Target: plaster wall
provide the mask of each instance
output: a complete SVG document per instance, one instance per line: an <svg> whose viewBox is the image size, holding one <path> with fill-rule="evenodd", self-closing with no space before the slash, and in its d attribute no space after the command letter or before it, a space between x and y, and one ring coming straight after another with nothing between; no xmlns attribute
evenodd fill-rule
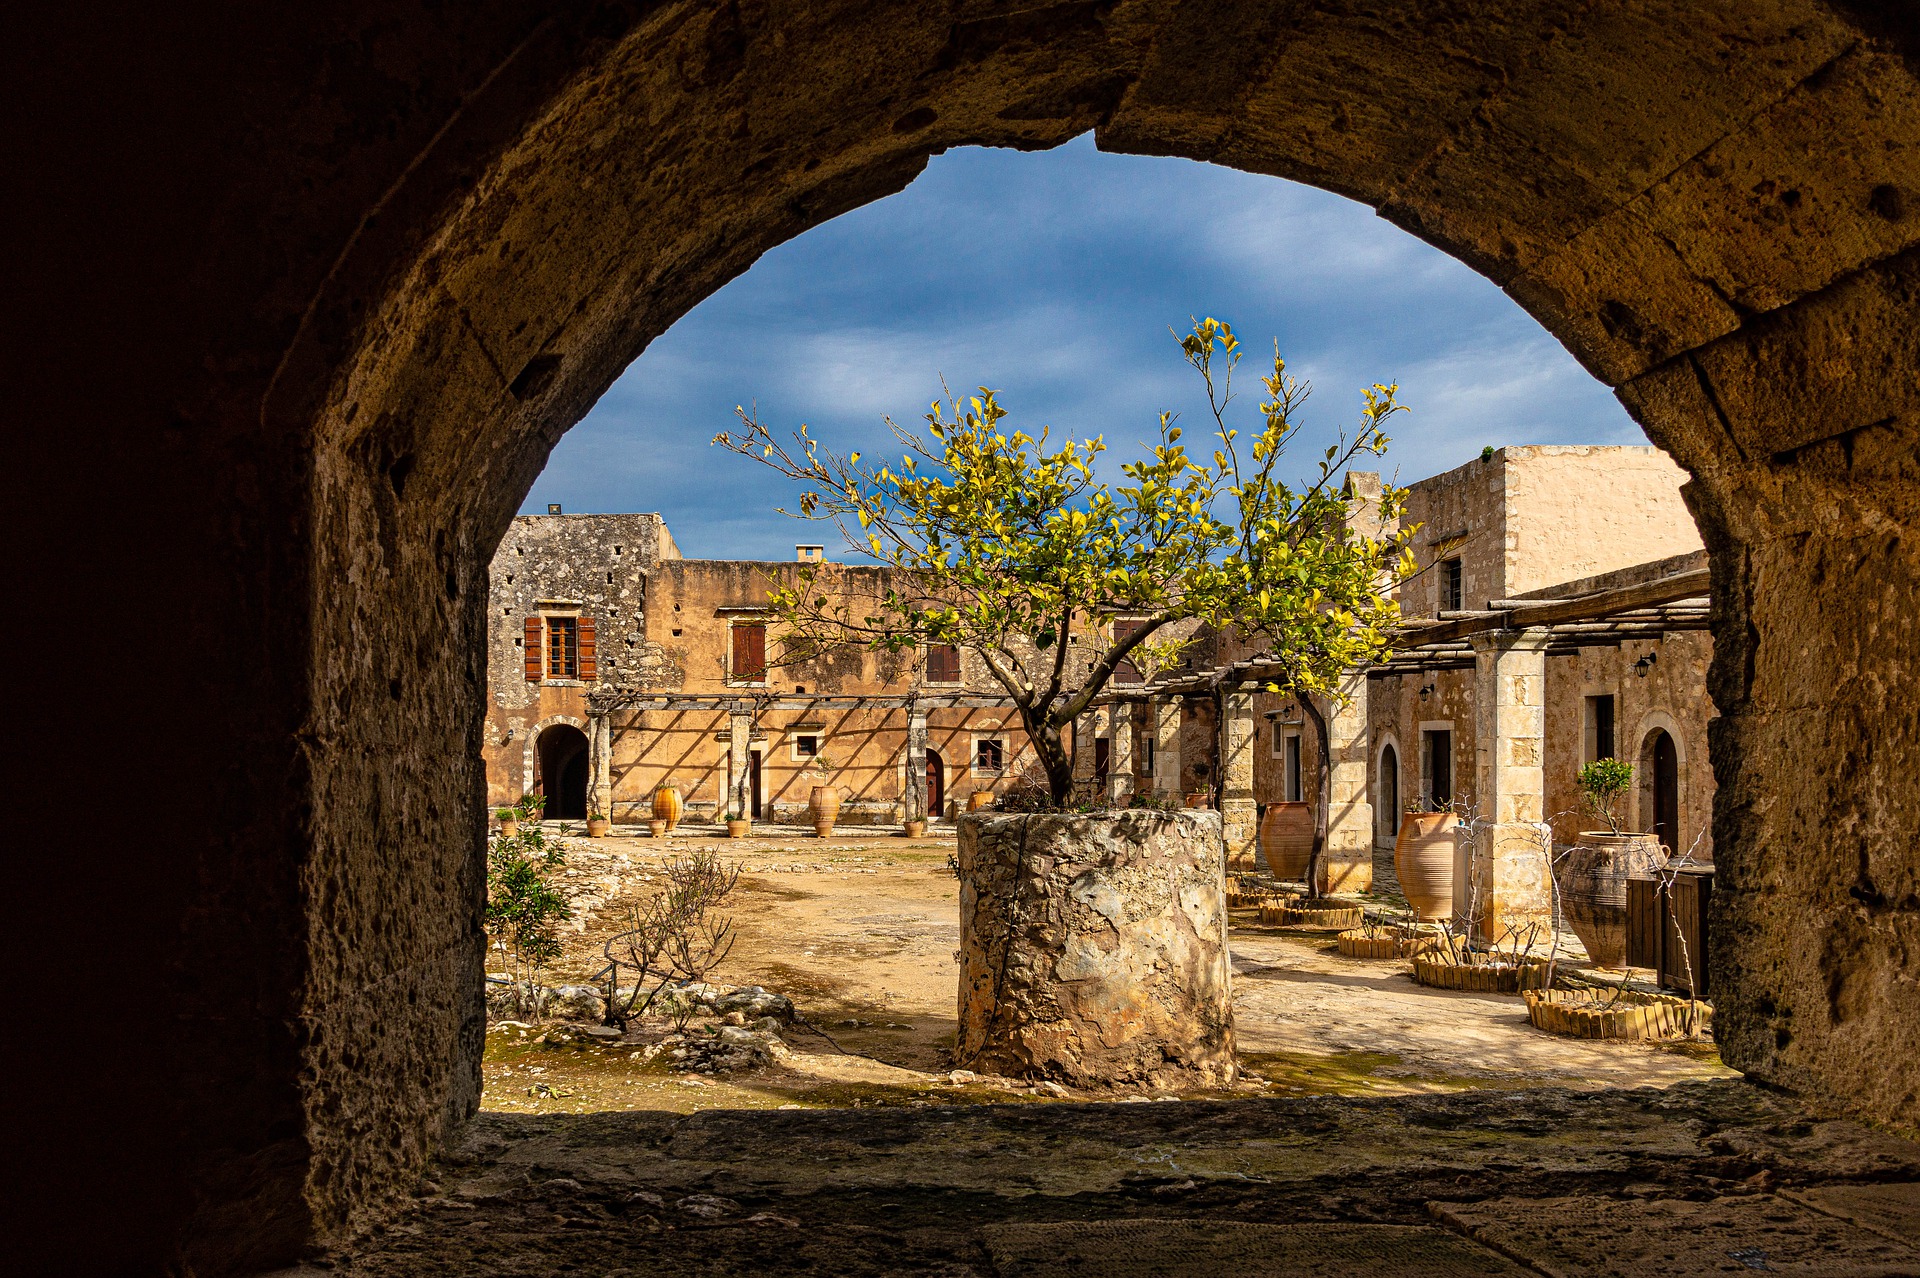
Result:
<svg viewBox="0 0 1920 1278"><path fill-rule="evenodd" d="M1496 454L1502 481L1500 530L1504 594L1472 597L1471 607L1484 607L1489 597L1509 598L1549 586L1703 549L1701 536L1680 492L1687 475L1668 455L1651 446L1554 446L1505 447Z"/></svg>

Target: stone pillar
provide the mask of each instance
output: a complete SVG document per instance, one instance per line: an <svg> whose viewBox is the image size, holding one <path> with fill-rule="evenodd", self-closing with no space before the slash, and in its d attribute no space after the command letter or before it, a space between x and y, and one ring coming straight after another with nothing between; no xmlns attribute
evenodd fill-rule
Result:
<svg viewBox="0 0 1920 1278"><path fill-rule="evenodd" d="M754 717L751 708L745 710L735 709L730 714L728 792L718 817L723 820L730 812L750 816L751 790L750 751Z"/></svg>
<svg viewBox="0 0 1920 1278"><path fill-rule="evenodd" d="M1474 692L1476 763L1473 821L1459 828L1467 865L1456 864L1455 917L1472 920L1475 937L1493 942L1531 923L1552 923L1551 830L1544 821L1545 629L1491 631L1470 637L1476 659Z"/></svg>
<svg viewBox="0 0 1920 1278"><path fill-rule="evenodd" d="M1364 892L1371 888L1373 873L1374 815L1368 788L1370 741L1368 730L1367 679L1363 669L1344 678L1340 690L1346 703L1328 701L1320 703L1328 734L1328 754L1331 765L1329 816L1323 889L1327 894Z"/></svg>
<svg viewBox="0 0 1920 1278"><path fill-rule="evenodd" d="M590 810L610 819L612 815L611 742L610 716L604 713L589 718L589 782Z"/></svg>
<svg viewBox="0 0 1920 1278"><path fill-rule="evenodd" d="M958 839L962 955L956 1064L984 1072L1054 1080L1077 1087L1157 1090L1230 1084L1236 1073L1219 816L1211 811L1131 811L1102 815L974 813L960 818Z"/></svg>
<svg viewBox="0 0 1920 1278"><path fill-rule="evenodd" d="M903 821L927 820L928 791L927 786L927 716L925 710L910 708L908 713L905 764L905 785L903 795Z"/></svg>
<svg viewBox="0 0 1920 1278"><path fill-rule="evenodd" d="M1111 742L1109 756L1108 797L1117 806L1123 806L1130 801L1135 787L1133 747L1134 702L1121 700L1114 703L1110 708L1109 721Z"/></svg>
<svg viewBox="0 0 1920 1278"><path fill-rule="evenodd" d="M1094 790L1096 741L1106 724L1106 709L1089 709L1075 719L1074 738L1073 773L1077 797L1091 795Z"/></svg>
<svg viewBox="0 0 1920 1278"><path fill-rule="evenodd" d="M1258 866L1258 812L1254 792L1254 745L1255 735L1254 700L1252 692L1227 692L1222 698L1217 769L1220 781L1220 807L1228 868L1232 870L1255 870Z"/></svg>
<svg viewBox="0 0 1920 1278"><path fill-rule="evenodd" d="M1183 797L1181 747L1182 707L1179 698L1155 698L1151 704L1151 722L1155 745L1153 759L1153 787L1160 797L1179 803Z"/></svg>

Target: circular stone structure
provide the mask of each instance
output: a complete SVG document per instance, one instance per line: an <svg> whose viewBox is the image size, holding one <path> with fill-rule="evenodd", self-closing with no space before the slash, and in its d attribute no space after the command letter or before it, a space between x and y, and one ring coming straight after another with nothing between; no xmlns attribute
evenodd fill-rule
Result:
<svg viewBox="0 0 1920 1278"><path fill-rule="evenodd" d="M962 946L956 1063L984 1072L1051 1079L1078 1087L1167 1089L1230 1084L1236 1077L1221 820L1215 811L1132 811L1094 816L1071 814L967 815L958 824Z"/></svg>

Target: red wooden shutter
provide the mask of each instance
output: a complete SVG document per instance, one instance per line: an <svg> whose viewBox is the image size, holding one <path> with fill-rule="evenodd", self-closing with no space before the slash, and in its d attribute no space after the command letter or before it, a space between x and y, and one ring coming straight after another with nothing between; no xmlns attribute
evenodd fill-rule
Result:
<svg viewBox="0 0 1920 1278"><path fill-rule="evenodd" d="M589 616L580 616L577 621L577 644L578 678L583 681L594 681L597 676L596 620Z"/></svg>
<svg viewBox="0 0 1920 1278"><path fill-rule="evenodd" d="M1143 683L1142 673L1130 655L1116 665L1113 677L1115 681L1125 683ZM1113 637L1116 644L1143 628L1145 623L1137 621L1115 621L1113 625Z"/></svg>
<svg viewBox="0 0 1920 1278"><path fill-rule="evenodd" d="M542 679L544 658L543 645L543 620L539 615L533 615L525 618L523 642L523 661L526 680L538 682Z"/></svg>
<svg viewBox="0 0 1920 1278"><path fill-rule="evenodd" d="M949 643L935 643L927 646L927 683L958 683L960 679L960 650Z"/></svg>
<svg viewBox="0 0 1920 1278"><path fill-rule="evenodd" d="M766 667L765 642L765 625L736 624L733 628L733 678L740 681L754 681L763 678Z"/></svg>

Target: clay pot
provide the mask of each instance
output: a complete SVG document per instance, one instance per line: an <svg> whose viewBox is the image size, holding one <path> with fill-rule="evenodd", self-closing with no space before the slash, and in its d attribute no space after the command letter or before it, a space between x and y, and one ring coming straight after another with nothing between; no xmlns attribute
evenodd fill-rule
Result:
<svg viewBox="0 0 1920 1278"><path fill-rule="evenodd" d="M1452 915L1457 818L1452 812L1416 813L1404 815L1394 847L1394 868L1403 893L1419 919L1431 921L1449 920Z"/></svg>
<svg viewBox="0 0 1920 1278"><path fill-rule="evenodd" d="M841 797L837 786L815 786L811 789L809 808L817 837L825 838L831 834L841 805Z"/></svg>
<svg viewBox="0 0 1920 1278"><path fill-rule="evenodd" d="M1596 967L1619 968L1625 961L1627 925L1627 882L1630 877L1650 877L1666 860L1654 835L1645 833L1580 832L1579 843L1555 860L1565 920L1581 941Z"/></svg>
<svg viewBox="0 0 1920 1278"><path fill-rule="evenodd" d="M993 792L989 790L976 790L971 793L966 807L969 812L982 810L992 802L994 797Z"/></svg>
<svg viewBox="0 0 1920 1278"><path fill-rule="evenodd" d="M726 823L727 837L731 839L740 839L748 837L751 827L751 821L747 819L728 819Z"/></svg>
<svg viewBox="0 0 1920 1278"><path fill-rule="evenodd" d="M653 795L652 813L654 818L665 822L667 831L674 830L684 813L684 802L676 786L671 783L664 783L657 787Z"/></svg>
<svg viewBox="0 0 1920 1278"><path fill-rule="evenodd" d="M588 838L602 838L607 837L610 831L611 823L608 818L590 818L586 824Z"/></svg>
<svg viewBox="0 0 1920 1278"><path fill-rule="evenodd" d="M1259 833L1260 850L1273 878L1283 881L1304 881L1311 855L1315 824L1307 802L1271 803L1262 816Z"/></svg>
<svg viewBox="0 0 1920 1278"><path fill-rule="evenodd" d="M905 837L917 839L925 836L927 825L926 820L909 820L904 823L904 829Z"/></svg>
<svg viewBox="0 0 1920 1278"><path fill-rule="evenodd" d="M1210 792L1192 792L1184 795L1184 806L1189 809L1206 809L1210 806L1211 800Z"/></svg>
<svg viewBox="0 0 1920 1278"><path fill-rule="evenodd" d="M500 833L502 837L509 838L517 837L518 831L518 819L508 819L500 822Z"/></svg>
<svg viewBox="0 0 1920 1278"><path fill-rule="evenodd" d="M663 818L653 818L648 821L650 836L657 839L665 837L668 829L668 824Z"/></svg>

